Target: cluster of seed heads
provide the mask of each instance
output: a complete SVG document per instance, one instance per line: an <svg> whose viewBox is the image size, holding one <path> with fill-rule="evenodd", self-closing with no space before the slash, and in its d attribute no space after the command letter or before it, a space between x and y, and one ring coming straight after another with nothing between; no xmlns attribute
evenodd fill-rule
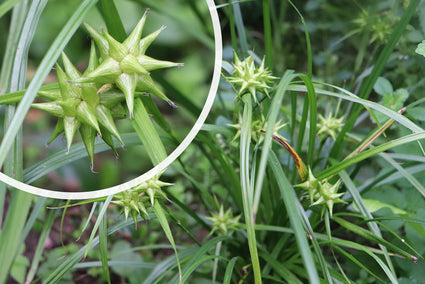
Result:
<svg viewBox="0 0 425 284"><path fill-rule="evenodd" d="M91 162L91 170L93 170L94 142L97 135L116 153L112 136L124 145L113 119L133 118L135 96L148 93L168 102L171 106L175 106L173 102L156 86L149 72L158 69L179 66L184 64L158 60L145 55L146 51L151 44L165 27L163 26L153 33L141 38L148 11L147 9L142 18L127 38L121 43L116 40L104 29L102 35L92 27L86 24L86 28L95 42L91 47L88 67L83 74L79 72L63 52L62 57L64 71L58 63L56 69L59 86L58 90L40 92L40 96L47 98L51 102L36 103L31 106L58 117L58 122L48 143L52 142L55 138L64 132L68 151L73 141L75 133L79 130ZM100 54L100 58L97 57L95 44ZM125 101L126 105L121 104Z"/></svg>
<svg viewBox="0 0 425 284"><path fill-rule="evenodd" d="M295 186L303 189L307 191L309 195L311 204L310 206L322 205L322 214L326 207L329 211L329 213L332 217L333 208L334 204L339 203L345 203L340 197L345 193L337 193L341 183L339 179L335 184L331 184L327 179L319 180L315 177L310 168L306 180L302 183Z"/></svg>
<svg viewBox="0 0 425 284"><path fill-rule="evenodd" d="M114 196L115 200L112 201L112 203L121 207L120 215L124 214L126 220L130 215L133 219L137 227L137 220L138 214L148 220L149 216L147 209L148 208L154 205L155 199L160 198L168 199L162 190L161 187L172 185L172 184L160 181L157 175L147 181L140 184L128 190L119 193Z"/></svg>

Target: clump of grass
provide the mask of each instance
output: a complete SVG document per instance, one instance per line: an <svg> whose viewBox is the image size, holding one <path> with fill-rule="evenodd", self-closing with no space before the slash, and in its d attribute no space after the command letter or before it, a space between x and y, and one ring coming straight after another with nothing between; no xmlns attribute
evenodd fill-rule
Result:
<svg viewBox="0 0 425 284"><path fill-rule="evenodd" d="M72 252L61 260L47 261L63 248L47 249L44 244L59 217L56 210L44 208L63 208L62 222L64 228L74 206L33 197L19 191L0 188L1 213L5 207L5 200L10 200L0 235L0 284L11 277L21 282L18 271L30 281L39 277L46 283L56 283L65 278L72 280L78 268L99 280L111 283L118 279L132 283L171 283L193 281L209 281L221 283L281 283L399 282L409 279L421 280L414 266L423 266L421 237L424 231L423 213L425 190L422 184L424 153L422 143L424 137L421 91L424 85L406 67L422 70L419 60L399 60L401 46L415 49L404 32L408 29L416 29L418 0L412 0L406 5L389 5L390 1L360 7L354 4L348 8L312 1L305 7L296 7L292 2L265 0L215 3L222 14L223 33L230 34L226 47L235 51L225 58L222 83L210 119L189 149L161 176L136 187L116 195L72 204L76 205L93 204L80 231L73 227L70 234L91 231L87 236L81 233L82 247L64 246ZM85 14L96 1L84 1L49 50L26 93L21 75L26 69L26 53L19 57L7 55L3 65L0 102L7 102L5 124L6 134L0 148L13 150L0 153L5 173L28 182L48 173L31 168L24 172L22 164L22 135L19 130L28 109L39 90L49 91L40 85ZM158 164L167 154L167 144L180 140L164 118L156 115L153 122L150 115L159 112L151 100L134 93L135 84L127 88L117 83L119 73L110 76L122 94L119 104L133 114L132 133L113 135L118 140L109 145L99 122L102 139L112 148L119 142L142 143L152 164ZM12 21L21 32L9 35L7 52L17 51L12 44L22 37L29 45L32 31L22 29L26 25L36 26L42 7L34 3L31 10L22 4L15 6ZM127 35L115 6L109 1L101 1L100 10L112 37L123 43ZM23 260L20 245L31 230L40 230L41 234L30 268L18 264ZM158 80L166 90L179 94L176 101L188 114L196 116L198 111L194 94L184 94L164 78ZM210 26L204 19L205 10L187 0L188 18L209 34ZM102 94L110 86L85 74L69 78L80 84L97 84L94 89ZM70 164L64 152L43 162L46 169ZM155 10L176 18L181 27L187 27L188 23L154 1L146 1ZM79 151L78 157L88 157L93 162L94 152L82 143L72 146ZM115 41L89 28L101 50L104 36L114 47ZM124 73L140 77L140 66L127 67ZM196 37L202 42L208 42L208 36L196 29ZM323 36L322 28L331 26L332 39ZM373 16L375 12L384 13L384 21ZM105 52L99 66L110 61ZM347 10L352 11L353 21L347 21ZM27 13L23 23L18 16ZM422 53L423 43L418 46L417 52ZM117 252L122 246L130 250ZM396 97L400 89L404 97ZM398 25L388 25L393 19Z"/></svg>

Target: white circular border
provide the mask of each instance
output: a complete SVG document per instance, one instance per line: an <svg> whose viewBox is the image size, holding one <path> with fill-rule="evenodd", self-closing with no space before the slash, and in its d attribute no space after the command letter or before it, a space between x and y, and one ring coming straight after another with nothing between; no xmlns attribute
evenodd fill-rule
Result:
<svg viewBox="0 0 425 284"><path fill-rule="evenodd" d="M48 190L25 184L10 177L1 172L0 173L0 180L8 185L26 192L40 196L57 199L69 199L78 200L105 197L105 196L112 195L133 187L153 177L166 169L189 145L193 140L201 128L206 119L214 101L216 93L218 88L222 65L222 41L220 24L215 4L213 0L206 0L210 13L213 25L215 44L215 63L212 81L208 96L200 115L191 130L179 146L165 159L152 169L138 177L132 180L122 184L104 189L88 192L63 192Z"/></svg>

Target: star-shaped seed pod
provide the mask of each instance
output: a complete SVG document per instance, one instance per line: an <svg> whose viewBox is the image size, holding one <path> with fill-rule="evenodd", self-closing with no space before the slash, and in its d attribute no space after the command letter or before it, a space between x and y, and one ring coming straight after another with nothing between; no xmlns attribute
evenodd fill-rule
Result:
<svg viewBox="0 0 425 284"><path fill-rule="evenodd" d="M345 193L337 193L341 182L339 179L335 184L331 184L327 179L322 180L318 180L313 174L310 168L309 169L308 176L304 182L295 186L303 189L307 191L310 197L311 206L320 205L324 205L322 212L327 207L331 216L333 211L333 205L336 203L346 203L339 198Z"/></svg>
<svg viewBox="0 0 425 284"><path fill-rule="evenodd" d="M261 115L260 119L254 120L253 119L251 127L252 131L251 137L256 143L260 144L262 143L264 139L265 133L264 129L268 129L268 123L265 119L263 115ZM281 139L285 139L279 134L279 131L287 124L283 124L280 120L278 121L277 121L274 127L272 135ZM235 124L228 124L228 126L232 127L238 130L234 137L231 141L232 142L236 141L237 138L240 137L241 131L241 124L242 118L239 114L239 123Z"/></svg>
<svg viewBox="0 0 425 284"><path fill-rule="evenodd" d="M241 98L244 94L249 93L251 94L255 102L259 103L256 96L256 92L261 92L269 96L268 90L272 88L268 85L277 77L272 76L270 71L264 66L264 59L259 67L255 67L253 56L251 55L242 61L239 58L235 52L234 54L234 67L233 76L228 78L229 82L237 85L240 87L238 91L238 97Z"/></svg>
<svg viewBox="0 0 425 284"><path fill-rule="evenodd" d="M51 137L48 142L50 143L61 134L64 133L66 138L67 152L69 152L76 131L79 130L89 156L91 164L90 167L93 172L94 145L97 134L116 152L112 138L113 135L123 146L123 142L115 125L114 120L114 115L120 116L124 110L120 110L121 101L125 99L123 95L109 94L98 94L99 84L95 83L87 83L77 84L71 82L77 80L83 76L70 61L64 52L62 58L65 69L65 72L57 63L56 68L59 86L59 90L50 91L40 94L52 100L49 102L32 104L32 107L45 111L58 117L58 121ZM94 45L92 45L90 53L89 64L84 74L94 71L97 66L98 62Z"/></svg>
<svg viewBox="0 0 425 284"><path fill-rule="evenodd" d="M212 222L212 229L209 235L211 235L215 233L215 232L219 232L222 235L230 235L240 227L239 220L241 216L239 215L235 217L233 217L232 210L228 209L225 213L223 207L224 206L220 206L220 211L217 213L212 213L212 217L207 217L208 220Z"/></svg>
<svg viewBox="0 0 425 284"><path fill-rule="evenodd" d="M330 114L325 118L321 115L319 113L319 118L318 129L317 133L320 137L321 140L328 136L329 136L334 140L336 140L337 133L338 133L342 130L343 124L344 116L343 116L339 118L333 116L332 113L328 113Z"/></svg>
<svg viewBox="0 0 425 284"><path fill-rule="evenodd" d="M167 197L160 187L169 186L173 184L160 181L158 176L154 176L154 177L128 190L119 193L114 196L116 199L111 202L121 207L120 215L123 213L126 219L131 215L137 227L137 216L140 215L145 218L150 218L146 208L154 205L155 199L162 198L167 199Z"/></svg>
<svg viewBox="0 0 425 284"><path fill-rule="evenodd" d="M175 106L174 104L155 84L149 73L153 70L178 66L182 66L184 64L158 60L145 55L147 49L165 27L163 27L141 39L143 29L149 9L148 8L142 18L128 37L121 43L114 39L109 33L104 30L102 35L89 25L85 24L88 31L93 38L100 52L102 62L98 67L91 72L86 74L75 82L101 82L107 84L113 83L119 89L124 93L127 105L131 118L133 114L134 104L134 97L136 92L145 93L149 93L167 101L170 105Z"/></svg>

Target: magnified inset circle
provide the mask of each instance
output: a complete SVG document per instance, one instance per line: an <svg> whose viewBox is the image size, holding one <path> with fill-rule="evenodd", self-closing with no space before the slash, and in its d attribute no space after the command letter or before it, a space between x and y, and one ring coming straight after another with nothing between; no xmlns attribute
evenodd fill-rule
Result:
<svg viewBox="0 0 425 284"><path fill-rule="evenodd" d="M214 67L211 84L207 98L200 114L192 128L180 144L162 161L157 165L145 173L127 182L111 187L99 190L82 192L67 192L55 191L32 186L16 180L0 172L0 181L20 190L40 196L57 199L74 199L72 200L97 198L115 194L131 188L156 176L163 171L187 148L201 128L206 119L214 101L215 95L217 91L220 77L222 58L222 47L221 30L217 11L213 0L206 0L213 26L215 45L214 60Z"/></svg>

